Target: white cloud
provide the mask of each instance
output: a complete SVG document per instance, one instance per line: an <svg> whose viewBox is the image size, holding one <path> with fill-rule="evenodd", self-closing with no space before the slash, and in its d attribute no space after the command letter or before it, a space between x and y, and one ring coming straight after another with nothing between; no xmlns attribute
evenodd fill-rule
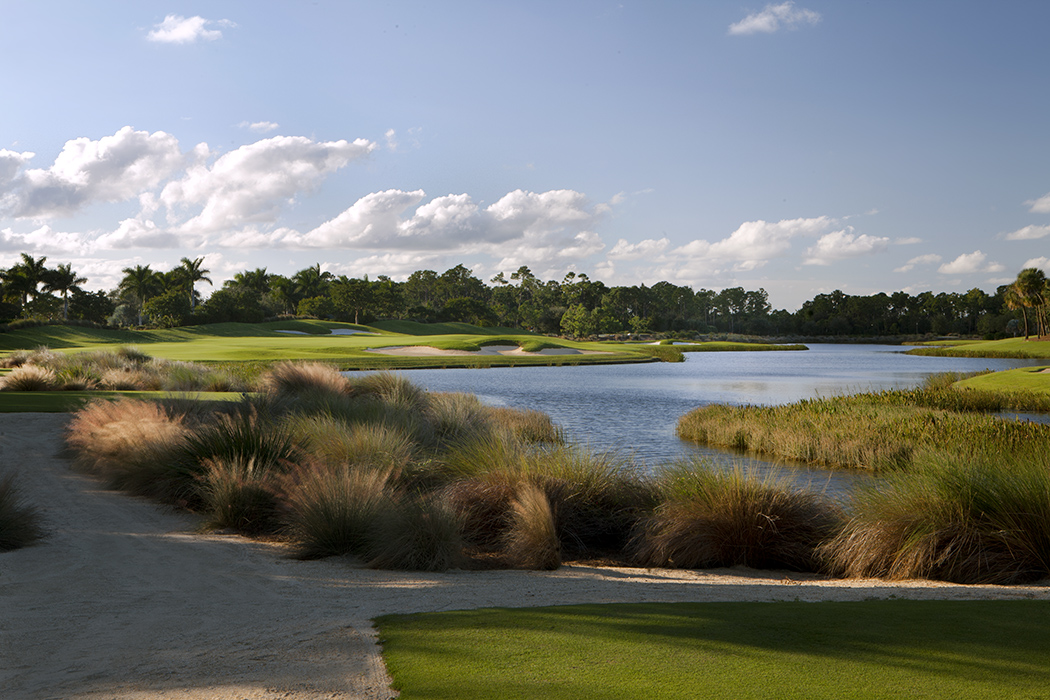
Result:
<svg viewBox="0 0 1050 700"><path fill-rule="evenodd" d="M1049 193L1035 200L1026 201L1025 204L1030 205L1030 212L1035 213L1050 213L1050 193Z"/></svg>
<svg viewBox="0 0 1050 700"><path fill-rule="evenodd" d="M1031 240L1043 238L1050 235L1050 225L1042 226L1030 225L1004 235L1005 240Z"/></svg>
<svg viewBox="0 0 1050 700"><path fill-rule="evenodd" d="M182 44L195 42L199 39L213 41L223 37L220 29L207 29L208 25L216 25L222 27L236 27L235 23L225 19L213 21L197 16L187 18L179 15L172 14L166 16L163 22L156 24L152 30L147 34L147 40L160 43Z"/></svg>
<svg viewBox="0 0 1050 700"><path fill-rule="evenodd" d="M956 259L949 263L945 263L938 268L938 273L946 275L1001 272L1005 266L995 262L985 263L987 256L979 250L972 253L959 255Z"/></svg>
<svg viewBox="0 0 1050 700"><path fill-rule="evenodd" d="M1044 256L1033 258L1028 260L1022 265L1022 269L1033 268L1038 268L1048 272L1050 272L1050 258ZM1008 280L1008 282L1012 282L1014 280Z"/></svg>
<svg viewBox="0 0 1050 700"><path fill-rule="evenodd" d="M203 205L200 213L176 227L180 234L204 234L240 228L246 224L275 221L283 205L300 193L314 189L324 177L343 167L351 161L364 158L375 148L375 144L364 139L353 141L317 142L305 137L283 137L279 136L243 146L218 158L210 167L203 161L191 166L182 180L169 182L161 192L160 200L169 209L169 218L173 218L188 206ZM198 160L202 161L208 149L204 146L197 149Z"/></svg>
<svg viewBox="0 0 1050 700"><path fill-rule="evenodd" d="M776 222L757 221L745 222L728 237L704 247L704 241L695 241L682 247L680 251L694 257L705 256L736 261L736 269L743 271L754 269L763 265L771 259L782 256L790 247L793 238L803 235L816 235L827 229L834 222L825 216L815 218L784 220Z"/></svg>
<svg viewBox="0 0 1050 700"><path fill-rule="evenodd" d="M768 4L761 12L750 14L742 20L729 26L729 35L748 35L760 33L774 33L782 29L794 30L803 25L816 25L821 19L821 15L814 11L796 7L794 2L789 1L778 4Z"/></svg>
<svg viewBox="0 0 1050 700"><path fill-rule="evenodd" d="M279 124L274 122L266 121L253 122L243 121L237 125L241 128L246 128L257 133L268 133L279 128Z"/></svg>
<svg viewBox="0 0 1050 700"><path fill-rule="evenodd" d="M135 131L127 125L114 134L94 141L84 137L67 141L51 168L26 170L9 182L9 193L4 202L5 209L16 218L41 218L70 215L85 205L95 201L116 202L131 199L142 191L156 186L184 164L177 138L164 132Z"/></svg>
<svg viewBox="0 0 1050 700"><path fill-rule="evenodd" d="M922 239L917 237L903 237L892 240L893 245L914 245L922 242Z"/></svg>
<svg viewBox="0 0 1050 700"><path fill-rule="evenodd" d="M911 271L913 269L918 265L926 265L935 264L941 262L942 258L940 255L934 254L927 254L912 258L904 265L895 269L894 272L902 273Z"/></svg>
<svg viewBox="0 0 1050 700"><path fill-rule="evenodd" d="M6 187L15 181L18 171L26 165L36 154L29 152L19 153L4 149L0 149L0 193L3 193Z"/></svg>
<svg viewBox="0 0 1050 700"><path fill-rule="evenodd" d="M81 233L57 231L46 224L28 233L17 233L8 227L0 232L0 250L16 252L26 252L34 254L57 255L82 255L90 249L91 243L88 237Z"/></svg>
<svg viewBox="0 0 1050 700"><path fill-rule="evenodd" d="M623 260L650 259L655 257L662 253L671 243L667 237L658 240L652 239L647 239L635 244L628 243L625 239L620 239L607 255L611 259Z"/></svg>
<svg viewBox="0 0 1050 700"><path fill-rule="evenodd" d="M833 261L885 252L889 243L889 238L858 235L842 230L826 234L817 241L816 245L808 249L803 264L810 265L830 265Z"/></svg>
<svg viewBox="0 0 1050 700"><path fill-rule="evenodd" d="M385 132L384 136L386 140L387 144L387 148L392 151L397 151L398 143L395 129L391 128Z"/></svg>

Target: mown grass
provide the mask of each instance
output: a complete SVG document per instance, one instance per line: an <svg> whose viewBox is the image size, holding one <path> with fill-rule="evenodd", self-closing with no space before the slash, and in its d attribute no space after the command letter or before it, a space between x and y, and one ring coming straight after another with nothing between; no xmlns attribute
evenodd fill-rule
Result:
<svg viewBox="0 0 1050 700"><path fill-rule="evenodd" d="M1050 607L1043 601L935 601L871 600L860 602L715 603L583 605L546 608L478 610L381 617L377 621L385 662L401 698L610 698L662 700L685 698L897 698L964 699L1041 697L1050 683L1046 654L1050 646Z"/></svg>
<svg viewBox="0 0 1050 700"><path fill-rule="evenodd" d="M959 380L956 384L957 388L978 391L1006 393L1020 393L1050 395L1050 372L1047 367L1026 367L983 374Z"/></svg>
<svg viewBox="0 0 1050 700"><path fill-rule="evenodd" d="M732 406L716 404L698 408L682 417L676 428L681 438L702 444L728 448L821 466L867 469L878 472L908 467L920 451L936 450L964 457L984 453L996 455L1018 454L1032 445L1050 445L1050 426L1003 420L987 413L1006 410L1050 411L1050 396L1027 393L977 391L955 388L956 375L943 375L918 388L809 399L782 406Z"/></svg>
<svg viewBox="0 0 1050 700"><path fill-rule="evenodd" d="M955 357L1016 358L1050 358L1050 342L1033 338L1026 340L1022 338L1012 338L992 341L948 343L939 343L933 346L921 347L908 350L906 354L930 356Z"/></svg>

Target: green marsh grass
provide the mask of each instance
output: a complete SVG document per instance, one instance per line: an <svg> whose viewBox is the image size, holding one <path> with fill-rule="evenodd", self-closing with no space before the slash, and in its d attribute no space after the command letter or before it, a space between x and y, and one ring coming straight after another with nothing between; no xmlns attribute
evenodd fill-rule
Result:
<svg viewBox="0 0 1050 700"><path fill-rule="evenodd" d="M635 560L642 565L675 568L705 568L741 565L763 569L787 569L818 572L822 567L820 547L838 533L843 521L843 511L828 498L818 493L799 489L776 477L756 478L739 470L719 472L701 463L681 462L664 470L658 477L660 503L651 515L641 522L632 545Z"/></svg>
<svg viewBox="0 0 1050 700"><path fill-rule="evenodd" d="M0 552L5 552L31 545L44 537L39 511L25 502L17 486L13 475L9 474L0 478Z"/></svg>
<svg viewBox="0 0 1050 700"><path fill-rule="evenodd" d="M833 397L809 399L782 406L731 406L716 404L695 409L678 420L678 436L697 443L775 456L783 459L826 466L870 469L879 472L909 467L918 451L941 449L961 455L983 452L1009 455L1018 453L1032 444L1046 444L1050 434L1050 426L1006 420L984 412L1043 405L1040 400L986 392L958 390L936 379L915 390L894 390Z"/></svg>

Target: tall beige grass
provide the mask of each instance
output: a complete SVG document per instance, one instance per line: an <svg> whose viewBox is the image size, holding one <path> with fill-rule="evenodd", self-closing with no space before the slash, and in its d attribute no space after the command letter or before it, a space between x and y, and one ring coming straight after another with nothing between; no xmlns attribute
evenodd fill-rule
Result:
<svg viewBox="0 0 1050 700"><path fill-rule="evenodd" d="M518 568L537 570L555 570L561 565L561 547L555 522L556 517L547 494L544 490L535 484L522 483L510 505L511 517L505 543L505 555L510 564Z"/></svg>
<svg viewBox="0 0 1050 700"><path fill-rule="evenodd" d="M47 391L59 388L57 374L51 369L34 365L24 364L14 369L0 381L0 390L9 391Z"/></svg>
<svg viewBox="0 0 1050 700"><path fill-rule="evenodd" d="M262 379L260 383L263 390L278 394L296 395L312 393L341 395L350 392L350 382L331 365L313 362L282 362L271 369Z"/></svg>

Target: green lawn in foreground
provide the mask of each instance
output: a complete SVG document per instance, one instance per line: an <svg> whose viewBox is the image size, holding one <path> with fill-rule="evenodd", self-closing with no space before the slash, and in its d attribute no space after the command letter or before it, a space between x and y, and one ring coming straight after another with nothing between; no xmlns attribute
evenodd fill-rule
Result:
<svg viewBox="0 0 1050 700"><path fill-rule="evenodd" d="M1025 367L979 375L954 383L956 387L990 391L1019 392L1031 392L1050 395L1050 372L1042 372L1047 367Z"/></svg>
<svg viewBox="0 0 1050 700"><path fill-rule="evenodd" d="M453 698L586 698L648 700L695 698L946 698L1038 698L1050 694L1050 605L1045 601L913 601L893 600L838 603L724 603L597 605L467 611L384 617L377 620L384 656L402 700Z"/></svg>
<svg viewBox="0 0 1050 700"><path fill-rule="evenodd" d="M1026 341L1023 337L992 341L932 343L930 347L924 347L908 350L906 354L963 357L1006 357L1029 358L1050 358L1050 341L1040 341L1033 338Z"/></svg>

